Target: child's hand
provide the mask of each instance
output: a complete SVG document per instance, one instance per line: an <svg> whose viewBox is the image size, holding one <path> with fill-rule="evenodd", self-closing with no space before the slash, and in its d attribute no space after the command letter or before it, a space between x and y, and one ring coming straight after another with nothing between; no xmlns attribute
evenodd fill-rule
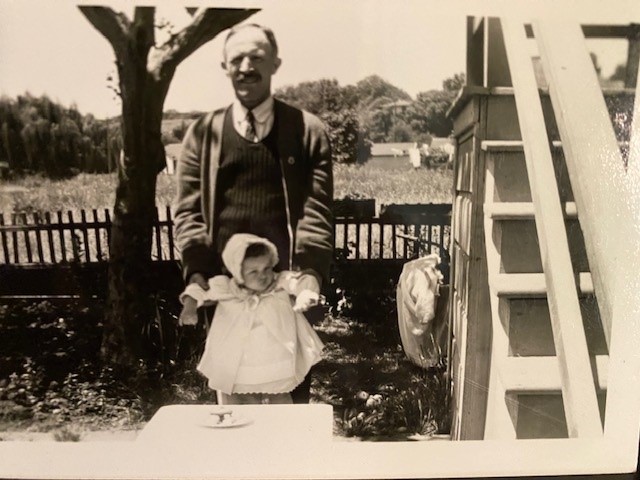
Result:
<svg viewBox="0 0 640 480"><path fill-rule="evenodd" d="M183 307L179 317L178 325L182 326L193 326L197 325L198 321L197 308L197 302L194 298L186 296L183 301Z"/></svg>
<svg viewBox="0 0 640 480"><path fill-rule="evenodd" d="M314 306L318 305L320 299L320 295L316 292L309 290L302 290L298 295L294 304L293 309L296 312L305 312L310 308Z"/></svg>

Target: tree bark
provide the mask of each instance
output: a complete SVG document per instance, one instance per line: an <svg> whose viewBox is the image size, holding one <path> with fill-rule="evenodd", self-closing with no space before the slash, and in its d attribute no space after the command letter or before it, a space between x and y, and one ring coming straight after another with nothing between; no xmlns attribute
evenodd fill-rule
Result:
<svg viewBox="0 0 640 480"><path fill-rule="evenodd" d="M156 80L147 70L147 56L154 42L153 8L136 8L133 22L129 25L127 37L116 56L122 100L121 130L123 134L123 148L118 166L118 180L111 234L108 282L109 306L104 328L101 356L110 363L121 365L137 365L140 359L148 359L151 353L148 339L143 334L153 320L154 306L151 272L152 225L156 217L155 202L156 175L164 167L165 157L161 136L162 107L171 76Z"/></svg>
<svg viewBox="0 0 640 480"><path fill-rule="evenodd" d="M164 101L177 65L195 50L224 30L252 15L258 10L232 9L202 9L195 12L192 23L162 46L155 46L154 25L155 9L151 7L135 7L133 20L106 7L80 6L80 10L92 24L110 43L115 53L122 104L121 126L123 137L123 147L117 167L118 176L109 250L108 292L109 302L104 327L101 354L104 362L126 368L135 368L154 359L147 332L155 316L155 294L151 260L152 227L157 215L155 200L157 174L165 167L165 151L161 139L161 126Z"/></svg>

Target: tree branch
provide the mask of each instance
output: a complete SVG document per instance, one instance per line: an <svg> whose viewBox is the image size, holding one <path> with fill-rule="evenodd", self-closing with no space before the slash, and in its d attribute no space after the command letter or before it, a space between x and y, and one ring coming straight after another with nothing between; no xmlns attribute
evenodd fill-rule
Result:
<svg viewBox="0 0 640 480"><path fill-rule="evenodd" d="M130 20L122 13L113 11L111 8L98 6L79 6L78 8L91 24L109 41L117 56L122 52L127 40L127 36L130 26Z"/></svg>
<svg viewBox="0 0 640 480"><path fill-rule="evenodd" d="M259 11L259 9L244 9L202 8L195 13L193 21L182 30L158 48L157 63L154 70L173 71L177 66L181 62L203 45L213 39L221 32L248 18Z"/></svg>
<svg viewBox="0 0 640 480"><path fill-rule="evenodd" d="M135 48L139 59L144 59L145 71L147 66L147 57L150 49L154 46L155 40L155 7L136 7L134 11L133 27L132 31L135 36Z"/></svg>

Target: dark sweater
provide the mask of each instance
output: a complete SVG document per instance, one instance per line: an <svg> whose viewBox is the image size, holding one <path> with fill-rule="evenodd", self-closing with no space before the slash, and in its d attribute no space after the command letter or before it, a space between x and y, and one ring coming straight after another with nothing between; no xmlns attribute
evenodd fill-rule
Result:
<svg viewBox="0 0 640 480"><path fill-rule="evenodd" d="M277 123L265 139L256 143L250 142L237 133L233 125L231 112L228 112L224 122L220 162L217 181L219 198L215 201L218 208L216 225L215 242L217 253L221 253L229 238L236 233L249 233L264 237L273 242L277 247L280 260L279 266L283 269L287 268L289 245L285 199L276 143L277 133Z"/></svg>

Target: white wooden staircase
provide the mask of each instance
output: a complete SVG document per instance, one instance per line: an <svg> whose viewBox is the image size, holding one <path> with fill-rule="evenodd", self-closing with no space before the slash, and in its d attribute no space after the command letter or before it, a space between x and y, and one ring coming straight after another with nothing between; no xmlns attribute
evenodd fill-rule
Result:
<svg viewBox="0 0 640 480"><path fill-rule="evenodd" d="M612 325L620 295L616 296L625 253L638 250L627 242L640 244L639 227L620 223L637 216L631 201L610 200L613 192L628 196L634 192L580 26L544 20L527 25L507 18L486 20L484 42L485 55L490 33L504 64L502 78L511 83L507 88L484 89L488 97L458 114L474 127L458 127L459 149L471 134L477 156L471 168L481 177L464 190L457 181L456 204L469 201L474 207L454 211L454 232L465 228L484 232L481 238L474 237L477 250L459 237L453 265L454 291L454 348L453 383L458 395L453 430L454 438L506 439L552 437L602 437L605 425ZM470 283L486 272L490 322L472 322L473 307L482 312L482 287ZM490 361L486 375L465 376L473 356L486 351ZM480 428L465 430L465 415L484 402L486 414ZM495 127L515 103L517 126ZM549 90L540 90L540 64ZM613 233L626 227L626 244ZM485 348L469 349L470 341L487 344ZM485 66L484 83L491 74L491 65ZM484 253L487 262L472 262ZM462 393L471 386L477 393ZM457 167L456 176L460 178L463 167ZM540 57L532 61L532 50ZM497 71L494 52L493 75ZM482 332L490 325L490 334Z"/></svg>

